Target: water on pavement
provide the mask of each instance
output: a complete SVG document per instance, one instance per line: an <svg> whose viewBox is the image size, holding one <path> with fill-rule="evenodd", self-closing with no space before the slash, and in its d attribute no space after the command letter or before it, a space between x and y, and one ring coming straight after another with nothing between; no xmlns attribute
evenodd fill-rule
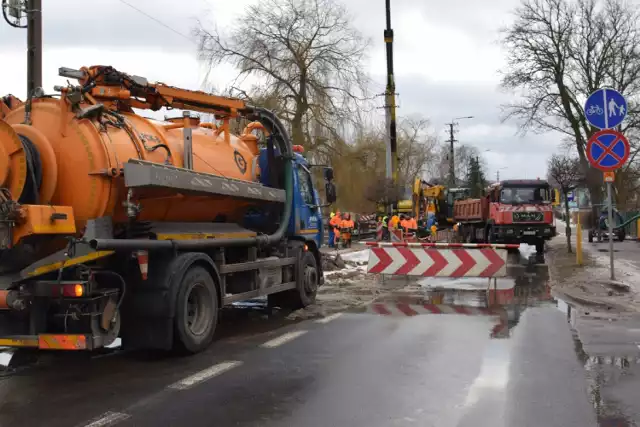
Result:
<svg viewBox="0 0 640 427"><path fill-rule="evenodd" d="M608 313L583 312L554 297L549 288L547 266L526 245L520 252L510 254L509 276L490 282L486 279L383 279L407 281L359 310L342 314L342 320L292 322L282 313L269 311L263 299L249 300L224 310L218 339L207 352L181 360L160 355L113 351L94 356L80 354L52 356L0 379L0 425L46 426L91 425L84 421L107 414L122 425L209 425L214 418L217 425L278 426L300 425L399 426L427 425L464 427L631 426L640 419L636 402L640 401L637 384L640 352L615 325L633 326L634 319L613 317ZM236 359L239 367L178 396L166 386L191 375L212 376L211 366ZM358 264L366 261L366 251L354 251L342 257ZM259 346L270 338L272 353L263 354ZM218 399L226 403L222 406L212 403Z"/></svg>

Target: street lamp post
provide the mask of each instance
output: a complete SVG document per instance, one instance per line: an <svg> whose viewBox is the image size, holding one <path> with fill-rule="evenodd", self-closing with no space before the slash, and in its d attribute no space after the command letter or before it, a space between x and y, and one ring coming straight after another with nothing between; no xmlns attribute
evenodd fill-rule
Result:
<svg viewBox="0 0 640 427"><path fill-rule="evenodd" d="M501 167L496 170L496 182L500 183L500 170L504 170L509 168L507 167Z"/></svg>
<svg viewBox="0 0 640 427"><path fill-rule="evenodd" d="M454 138L454 126L458 124L455 120L467 119L471 119L475 116L466 116L462 117L459 117L452 119L451 123L446 124L449 126L450 139L449 168L449 185L451 189L456 186L455 172L454 151L454 142L456 141Z"/></svg>

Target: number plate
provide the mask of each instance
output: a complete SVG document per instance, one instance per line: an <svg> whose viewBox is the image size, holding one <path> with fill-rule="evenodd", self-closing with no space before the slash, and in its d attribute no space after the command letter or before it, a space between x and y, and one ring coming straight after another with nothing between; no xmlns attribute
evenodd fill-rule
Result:
<svg viewBox="0 0 640 427"><path fill-rule="evenodd" d="M534 230L525 230L524 232L523 230L523 235L535 235L536 233L536 231Z"/></svg>

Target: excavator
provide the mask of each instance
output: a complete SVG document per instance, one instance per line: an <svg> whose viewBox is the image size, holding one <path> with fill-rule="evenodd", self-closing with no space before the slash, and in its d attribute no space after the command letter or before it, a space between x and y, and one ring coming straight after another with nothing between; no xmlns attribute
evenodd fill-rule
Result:
<svg viewBox="0 0 640 427"><path fill-rule="evenodd" d="M433 213L436 217L438 224L445 227L451 227L455 222L453 218L453 207L454 201L469 197L470 193L469 188L451 188L449 189L442 185L431 183L420 178L416 178L411 187L407 187L404 198L397 203L398 213L410 214L419 221L425 220L429 213ZM378 213L381 214L385 212L385 205L378 205Z"/></svg>
<svg viewBox="0 0 640 427"><path fill-rule="evenodd" d="M453 188L449 189L442 185L433 184L419 178L415 178L412 191L412 198L409 211L415 218L423 218L431 212L436 216L437 222L441 225L451 226L454 224L453 215L453 201L468 197L470 193L468 188Z"/></svg>

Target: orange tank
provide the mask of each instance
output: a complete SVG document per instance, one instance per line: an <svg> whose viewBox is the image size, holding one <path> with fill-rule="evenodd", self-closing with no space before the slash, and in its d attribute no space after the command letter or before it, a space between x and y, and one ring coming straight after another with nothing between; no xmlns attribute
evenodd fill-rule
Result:
<svg viewBox="0 0 640 427"><path fill-rule="evenodd" d="M124 163L132 158L184 167L183 127L192 127L193 170L246 181L257 181L257 137L250 133L252 126L248 126L244 135L234 136L211 124L199 124L198 119L180 117L169 122L161 122L147 119L133 113L118 112L125 122L117 125L115 118L105 113L99 118L78 118L65 102L52 98L41 98L33 100L31 114L31 125L22 124L25 118L25 103L19 104L0 119L0 187L7 187L16 201L31 182L23 142L25 138L37 148L41 164L42 175L38 200L21 200L28 204L47 204L72 207L78 231L88 219L112 215L114 222L126 221L126 211L121 207L127 196L121 174ZM184 222L211 221L219 215L224 215L228 221L241 217L250 202L225 196L192 196L173 193L140 200L141 210L138 219L144 221L169 221ZM92 106L82 102L79 107L84 108Z"/></svg>

